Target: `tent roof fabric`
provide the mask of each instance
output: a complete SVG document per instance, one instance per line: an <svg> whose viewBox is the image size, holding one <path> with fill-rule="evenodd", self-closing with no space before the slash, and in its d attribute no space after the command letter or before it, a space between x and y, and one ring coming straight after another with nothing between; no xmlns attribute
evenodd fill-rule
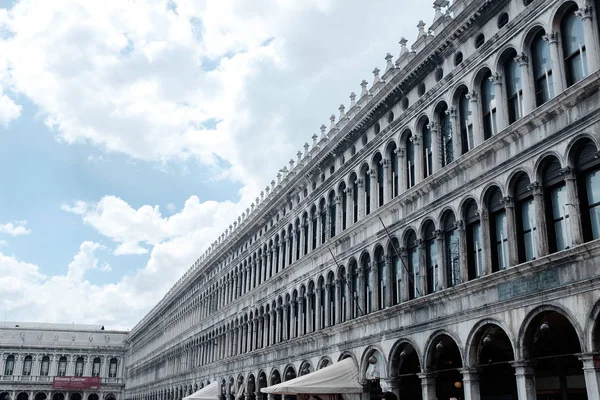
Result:
<svg viewBox="0 0 600 400"><path fill-rule="evenodd" d="M358 380L358 372L353 359L345 359L314 372L271 386L261 389L262 393L281 394L321 394L344 393L363 393L363 387Z"/></svg>
<svg viewBox="0 0 600 400"><path fill-rule="evenodd" d="M219 385L217 381L215 381L194 393L188 396L183 398L182 400L217 400L219 393Z"/></svg>

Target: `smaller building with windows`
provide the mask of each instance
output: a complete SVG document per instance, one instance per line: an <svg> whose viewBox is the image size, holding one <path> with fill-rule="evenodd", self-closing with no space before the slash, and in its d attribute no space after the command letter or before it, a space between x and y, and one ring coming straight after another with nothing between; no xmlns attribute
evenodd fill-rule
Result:
<svg viewBox="0 0 600 400"><path fill-rule="evenodd" d="M121 400L124 387L123 370L125 349L124 342L127 332L106 330L100 325L4 322L0 322L0 400ZM77 386L71 385L66 378L55 383L55 377L75 377L86 383Z"/></svg>

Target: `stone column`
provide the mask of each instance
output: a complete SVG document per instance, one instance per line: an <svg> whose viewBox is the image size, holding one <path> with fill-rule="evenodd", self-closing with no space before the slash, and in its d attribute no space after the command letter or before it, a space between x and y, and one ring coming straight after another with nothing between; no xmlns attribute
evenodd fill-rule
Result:
<svg viewBox="0 0 600 400"><path fill-rule="evenodd" d="M298 249L299 243L299 237L301 237L302 236L297 234L301 231L294 229L293 227L292 231L294 235L294 237L292 243L292 258L291 256L292 263L297 260Z"/></svg>
<svg viewBox="0 0 600 400"><path fill-rule="evenodd" d="M325 315L325 322L323 327L322 328L331 326L330 325L330 300L331 302L330 295L330 290L331 286L328 282L327 284L326 282L324 291L325 301L324 313Z"/></svg>
<svg viewBox="0 0 600 400"><path fill-rule="evenodd" d="M313 320L313 315L317 316L316 315L315 308L316 293L314 296L311 295L307 297L307 309L305 314L307 323L306 324L307 332L305 332L305 333L314 331Z"/></svg>
<svg viewBox="0 0 600 400"><path fill-rule="evenodd" d="M383 192L384 204L386 204L390 201L393 196L393 188L392 177L390 173L390 168L391 164L390 160L384 159L381 161L383 168L383 181L384 185Z"/></svg>
<svg viewBox="0 0 600 400"><path fill-rule="evenodd" d="M304 303L305 297L303 296L299 296L298 299L298 307L299 305L298 317L299 321L298 322L298 336L301 336L305 334L305 327L304 323L306 318L306 312Z"/></svg>
<svg viewBox="0 0 600 400"><path fill-rule="evenodd" d="M598 70L599 66L597 38L594 32L595 31L593 17L593 7L589 5L584 5L578 9L580 10L575 11L576 15L580 16L582 19L587 60L588 68L588 73L592 73Z"/></svg>
<svg viewBox="0 0 600 400"><path fill-rule="evenodd" d="M335 220L335 234L338 235L342 232L343 228L343 216L342 201L342 197L338 195L334 199L336 207L335 209L336 211L336 215L334 216Z"/></svg>
<svg viewBox="0 0 600 400"><path fill-rule="evenodd" d="M537 396L535 374L531 362L527 361L517 361L511 363L515 370L516 381L518 396L518 400L536 400Z"/></svg>
<svg viewBox="0 0 600 400"><path fill-rule="evenodd" d="M278 307L275 310L274 324L275 332L274 343L279 343L282 341L281 334L281 327L282 323L281 314L281 309L282 308Z"/></svg>
<svg viewBox="0 0 600 400"><path fill-rule="evenodd" d="M535 107L535 100L532 89L534 87L534 83L532 80L529 68L529 60L526 54L522 52L522 53L513 59L520 64L520 69L521 74L522 102L522 114L525 115L529 114Z"/></svg>
<svg viewBox="0 0 600 400"><path fill-rule="evenodd" d="M454 107L450 107L446 112L447 115L449 115L452 132L452 143L453 159L455 160L459 158L462 154L462 147L461 145L462 139L458 122L457 115L457 109Z"/></svg>
<svg viewBox="0 0 600 400"><path fill-rule="evenodd" d="M334 317L335 319L335 323L339 325L342 321L342 314L344 307L342 303L341 291L342 281L338 279L337 278L334 282L336 288L335 293L335 303L336 307L335 308L336 312Z"/></svg>
<svg viewBox="0 0 600 400"><path fill-rule="evenodd" d="M258 319L258 327L257 344L256 348L259 349L264 347L264 318L261 314Z"/></svg>
<svg viewBox="0 0 600 400"><path fill-rule="evenodd" d="M306 224L301 224L301 244L300 253L301 257L305 255L306 255L305 250L307 247L306 248L308 238L307 235L304 234L305 230L306 226L307 228L308 223L304 223ZM310 229L309 227L309 229L308 232Z"/></svg>
<svg viewBox="0 0 600 400"><path fill-rule="evenodd" d="M317 218L317 229L318 227L318 210L314 216L310 215L309 215L308 219L308 223L309 227L308 232L309 232L308 237L309 242L308 243L308 252L310 252L314 250L313 243L314 242L313 238L319 234L315 231L314 224L314 218ZM318 241L315 242L318 243Z"/></svg>
<svg viewBox="0 0 600 400"><path fill-rule="evenodd" d="M427 281L426 258L426 254L425 241L419 237L417 240L419 265L417 267L418 275L415 279L416 288L415 289L415 293L417 296L421 295L421 296L427 293Z"/></svg>
<svg viewBox="0 0 600 400"><path fill-rule="evenodd" d="M316 288L316 294L315 298L316 300L316 304L314 305L315 313L315 317L316 323L315 330L319 330L323 328L321 324L321 313L324 312L321 308L323 292L324 291L320 288Z"/></svg>
<svg viewBox="0 0 600 400"><path fill-rule="evenodd" d="M264 252L262 256L262 266L263 270L262 277L262 281L265 282L268 278L268 261L269 263L268 254L269 252L268 247L266 251L263 250Z"/></svg>
<svg viewBox="0 0 600 400"><path fill-rule="evenodd" d="M567 192L567 204L569 217L571 236L571 242L570 247L584 243L583 242L583 234L581 220L582 218L579 205L579 199L577 187L577 183L574 168L568 167L563 168L561 172L565 179Z"/></svg>
<svg viewBox="0 0 600 400"><path fill-rule="evenodd" d="M372 262L371 267L369 273L371 277L371 281L372 285L371 290L371 313L385 307L385 305L382 301L380 308L381 295L380 290L380 281L381 277L379 277L379 267L377 262Z"/></svg>
<svg viewBox="0 0 600 400"><path fill-rule="evenodd" d="M348 187L345 189L346 199L346 226L349 227L353 224L354 211L353 208L354 203L353 192L353 187Z"/></svg>
<svg viewBox="0 0 600 400"><path fill-rule="evenodd" d="M483 257L483 275L487 275L491 274L492 270L492 253L495 249L492 249L491 236L489 218L489 214L487 209L481 209L480 213L480 217L482 240L483 244L482 249Z"/></svg>
<svg viewBox="0 0 600 400"><path fill-rule="evenodd" d="M413 133L410 140L411 140L414 146L414 158L415 178L415 182L412 182L413 186L420 182L424 179L424 167L422 164L422 155L420 147L422 138L419 134Z"/></svg>
<svg viewBox="0 0 600 400"><path fill-rule="evenodd" d="M299 316L297 299L296 301L292 301L291 306L291 310L290 315L291 321L290 338L296 338L298 335ZM298 317L295 316L298 315Z"/></svg>
<svg viewBox="0 0 600 400"><path fill-rule="evenodd" d="M446 253L444 244L445 238L445 232L437 228L434 233L436 240L437 259L433 262L437 264L437 274L434 281L434 291L438 291L446 288L448 280L447 281L446 273L455 272L447 270L451 267L452 260L448 259Z"/></svg>
<svg viewBox="0 0 600 400"><path fill-rule="evenodd" d="M324 242L330 239L331 237L331 224L332 218L336 217L332 215L331 216L331 211L330 204L326 204L325 212L324 216L325 220L325 225L324 223L325 229L325 234L320 236L325 238Z"/></svg>
<svg viewBox="0 0 600 400"><path fill-rule="evenodd" d="M428 126L431 133L432 143L432 168L430 172L429 170L429 175L431 175L437 171L442 168L442 157L443 151L439 146L443 143L439 135L439 125L437 122L431 121Z"/></svg>
<svg viewBox="0 0 600 400"><path fill-rule="evenodd" d="M546 35L544 36L544 40L548 41L549 44L550 56L552 63L552 78L554 85L554 95L558 94L563 92L566 86L566 82L565 77L563 70L563 61L559 55L558 42L559 32L551 31ZM554 97L550 92L550 98Z"/></svg>
<svg viewBox="0 0 600 400"><path fill-rule="evenodd" d="M535 237L537 240L538 249L537 250L538 257L542 257L547 255L549 251L548 238L545 213L545 207L543 195L543 186L538 182L533 182L528 187L528 189L533 191L535 215L535 225L536 229Z"/></svg>
<svg viewBox="0 0 600 400"><path fill-rule="evenodd" d="M421 380L422 390L422 400L436 400L436 390L435 373L419 373L418 376Z"/></svg>
<svg viewBox="0 0 600 400"><path fill-rule="evenodd" d="M465 368L459 371L462 373L463 379L464 400L480 400L480 391L479 376L478 371L474 369Z"/></svg>
<svg viewBox="0 0 600 400"><path fill-rule="evenodd" d="M454 226L457 230L459 239L459 260L460 266L461 282L468 282L468 253L467 238L465 224L463 220L458 220L454 222Z"/></svg>
<svg viewBox="0 0 600 400"><path fill-rule="evenodd" d="M288 311L290 308L289 304L285 303L283 306L282 312L283 316L282 321L283 319L282 335L281 340L284 341L288 340L288 326L290 322L288 318Z"/></svg>
<svg viewBox="0 0 600 400"><path fill-rule="evenodd" d="M364 179L359 178L357 181L357 188L358 192L357 196L358 208L358 221L360 221L365 215L365 192L364 185L365 187Z"/></svg>
<svg viewBox="0 0 600 400"><path fill-rule="evenodd" d="M405 150L404 148L398 148L396 153L398 158L398 191L399 195L404 191L406 191L407 183L406 166L404 162L404 158Z"/></svg>
<svg viewBox="0 0 600 400"><path fill-rule="evenodd" d="M586 386L587 391L588 399L596 399L600 398L600 354L587 353L578 355L578 359L583 362L583 368Z"/></svg>
<svg viewBox="0 0 600 400"><path fill-rule="evenodd" d="M386 307L391 307L393 304L394 285L397 283L393 279L393 273L392 269L393 267L391 261L392 256L388 254L385 258L386 268L386 283L387 281L385 304Z"/></svg>
<svg viewBox="0 0 600 400"><path fill-rule="evenodd" d="M484 138L483 134L483 130L481 126L479 104L479 98L478 94L475 90L471 90L466 96L470 102L469 106L472 124L473 134L473 141L472 146L469 150L478 146L483 142Z"/></svg>
<svg viewBox="0 0 600 400"><path fill-rule="evenodd" d="M378 194L378 178L376 169L371 169L369 172L371 185L370 183L370 213L373 213L377 209L379 204L378 201L379 192Z"/></svg>
<svg viewBox="0 0 600 400"><path fill-rule="evenodd" d="M495 90L496 121L496 125L497 131L493 134L500 132L507 127L508 115L507 107L502 88L502 77L497 71L488 79L494 84Z"/></svg>
<svg viewBox="0 0 600 400"><path fill-rule="evenodd" d="M410 277L410 271L406 268L402 268L401 271L402 275L402 279L401 286L402 287L401 300L403 302L408 301L410 297L410 285L413 285L412 279L415 279L412 277ZM408 266L408 251L406 247L402 247L400 250L400 255L402 259L401 262L403 266ZM416 292L415 295L416 298Z"/></svg>
<svg viewBox="0 0 600 400"><path fill-rule="evenodd" d="M365 315L367 309L366 304L367 300L365 296L366 286L365 274L366 272L363 266L358 266L359 295L358 297L359 301L358 303L359 307L358 312L358 316Z"/></svg>
<svg viewBox="0 0 600 400"><path fill-rule="evenodd" d="M266 274L267 279L272 277L273 271L272 262L273 264L273 249L274 248L270 247L266 250L268 251L267 257Z"/></svg>
<svg viewBox="0 0 600 400"><path fill-rule="evenodd" d="M516 265L519 263L518 254L518 246L517 225L513 198L510 196L506 196L501 199L501 201L504 205L506 211L507 221L507 228L508 250L508 266L511 267Z"/></svg>

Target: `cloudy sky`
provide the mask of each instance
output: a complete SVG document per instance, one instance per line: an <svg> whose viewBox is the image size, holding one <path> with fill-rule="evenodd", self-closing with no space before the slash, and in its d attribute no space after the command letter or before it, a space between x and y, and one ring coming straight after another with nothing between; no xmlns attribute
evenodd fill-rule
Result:
<svg viewBox="0 0 600 400"><path fill-rule="evenodd" d="M0 0L0 185L0 317L10 321L100 323L111 329L131 329L215 238L240 214L310 138L342 103L348 105L350 91L359 92L361 79L371 81L374 67L385 68L385 53L400 54L399 39L404 36L411 42L416 38L419 18L430 24L433 18L432 1L418 0L49 0Z"/></svg>

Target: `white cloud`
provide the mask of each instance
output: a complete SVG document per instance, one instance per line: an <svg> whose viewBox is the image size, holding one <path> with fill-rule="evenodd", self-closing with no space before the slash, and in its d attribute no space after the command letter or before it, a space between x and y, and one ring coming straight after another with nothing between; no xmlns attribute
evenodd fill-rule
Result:
<svg viewBox="0 0 600 400"><path fill-rule="evenodd" d="M112 196L106 196L97 203L62 207L80 215L84 221L117 245L117 250L129 250L139 248L142 244L149 248L149 260L143 268L122 277L118 282L101 285L95 284L87 279L86 274L93 270L104 272L111 271L111 266L98 259L98 251L108 251L107 246L91 241L84 241L62 275L46 276L40 272L40 267L0 253L0 309L9 309L12 319L32 321L76 321L84 323L101 323L113 328L132 328L141 318L191 265L207 246L227 225L236 206L232 203L200 202L196 195L189 198L179 212L168 218L162 218L157 206L143 206L136 210L122 200ZM121 254L132 254L130 250Z"/></svg>
<svg viewBox="0 0 600 400"><path fill-rule="evenodd" d="M7 234L11 236L16 236L27 235L31 233L30 229L26 228L27 221L15 221L13 222L9 222L4 224L0 224L0 233Z"/></svg>
<svg viewBox="0 0 600 400"><path fill-rule="evenodd" d="M9 308L18 319L56 321L98 322L113 327L132 327L221 232L236 218L296 152L347 98L351 91L358 92L360 80L369 78L375 65L383 69L385 53L399 54L399 37L416 38L418 20L432 18L431 2L382 0L372 4L357 0L202 0L171 0L175 7L166 7L166 0L123 1L119 0L21 0L8 12L0 10L0 92L10 94L14 99L26 98L34 104L47 125L64 144L87 143L95 147L89 162L112 152L128 155L131 162L176 163L190 159L213 169L215 179L231 179L243 183L240 202L202 202L195 196L189 198L182 209L166 218L157 205L132 206L117 196L106 196L94 203L79 201L61 206L63 210L81 216L83 221L112 242L108 249L116 254L147 254L148 264L113 284L97 285L86 281L86 272L111 268L96 258L101 249L95 242L85 242L62 275L48 277L41 274L38 267L8 256L0 256L0 271L24 269L11 279L29 295L5 296L6 284L0 293L0 306ZM0 117L0 124L18 115L13 107L8 117Z"/></svg>
<svg viewBox="0 0 600 400"><path fill-rule="evenodd" d="M7 96L0 91L0 124L6 127L12 121L16 119L20 116L22 107L19 105L15 104L15 102Z"/></svg>

